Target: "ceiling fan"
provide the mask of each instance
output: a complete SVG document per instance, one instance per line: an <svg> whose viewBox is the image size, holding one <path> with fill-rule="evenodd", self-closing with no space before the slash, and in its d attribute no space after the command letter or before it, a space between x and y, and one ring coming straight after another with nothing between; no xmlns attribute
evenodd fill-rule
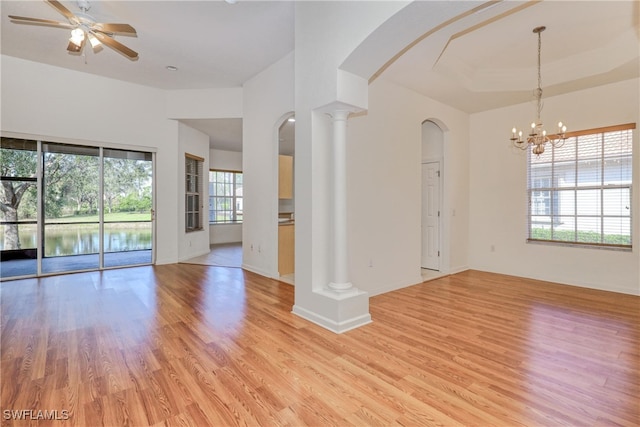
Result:
<svg viewBox="0 0 640 427"><path fill-rule="evenodd" d="M86 13L90 8L88 1L84 0L77 1L79 7L81 12L74 14L57 0L45 0L66 18L69 22L61 22L52 20L9 15L9 18L16 23L41 25L69 29L71 29L71 35L67 49L71 53L77 54L81 53L88 39L93 49L96 50L100 49L102 44L106 45L119 52L132 60L138 60L138 53L119 42L114 39L114 34L137 37L136 31L130 24L110 23L100 23Z"/></svg>

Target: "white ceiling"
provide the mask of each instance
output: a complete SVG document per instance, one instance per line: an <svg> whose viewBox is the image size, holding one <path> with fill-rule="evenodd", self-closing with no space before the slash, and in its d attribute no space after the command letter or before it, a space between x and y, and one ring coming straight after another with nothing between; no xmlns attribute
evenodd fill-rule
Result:
<svg viewBox="0 0 640 427"><path fill-rule="evenodd" d="M548 28L542 35L542 67L544 95L548 96L639 76L640 1L635 0L605 1L499 1L479 12L458 20L423 39L385 69L381 77L470 113L528 101L536 84L537 38L531 29L543 24ZM64 17L44 1L2 1L0 5L1 23L1 53L8 55L164 89L188 89L238 87L294 49L294 3L290 1L256 1L240 0L234 5L221 0L181 1L94 1L89 12L97 21L130 23L138 31L138 38L118 36L118 40L139 53L138 61L131 61L109 48L95 54L88 49L85 58L66 53L68 30L43 26L14 24L8 20L8 14L64 21ZM242 127L240 118L239 119L184 120L187 124L208 134L213 148L241 151ZM73 13L79 10L75 1L61 0ZM180 69L174 73L165 69L170 64Z"/></svg>
<svg viewBox="0 0 640 427"><path fill-rule="evenodd" d="M636 0L616 1L501 1L474 14L456 21L418 43L385 70L383 77L461 110L472 113L533 100L533 90L537 85L537 35L532 32L535 27L546 26L546 30L542 32L542 78L543 96L550 96L639 76L640 2Z"/></svg>
<svg viewBox="0 0 640 427"><path fill-rule="evenodd" d="M11 23L7 15L13 15L67 21L58 11L44 1L2 1L0 2L2 46L3 54L164 89L192 89L238 87L294 49L293 19L294 15L293 3L285 1L240 1L236 4L229 4L221 0L212 1L91 1L88 13L99 22L129 23L137 30L137 37L117 36L117 40L139 53L139 59L133 62L107 47L95 54L89 49L85 49L86 57L80 57L67 53L66 49L70 35L68 30L44 26ZM75 1L61 0L62 4L74 13L81 12ZM170 65L178 67L178 72L171 72L165 68Z"/></svg>

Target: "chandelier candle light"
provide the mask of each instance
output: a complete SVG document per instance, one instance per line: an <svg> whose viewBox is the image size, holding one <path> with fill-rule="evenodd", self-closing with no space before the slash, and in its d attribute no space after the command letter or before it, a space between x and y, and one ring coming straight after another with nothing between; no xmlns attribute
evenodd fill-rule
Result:
<svg viewBox="0 0 640 427"><path fill-rule="evenodd" d="M542 106L541 69L541 33L547 28L544 26L533 28L533 33L538 34L538 55L537 59L538 85L534 91L534 95L537 102L537 111L536 120L531 123L531 130L528 136L523 140L523 130L518 131L515 127L512 130L512 136L510 139L514 146L524 150L531 146L533 154L540 155L544 152L546 143L550 143L554 147L561 147L566 139L566 126L561 122L558 123L558 130L556 135L548 135L542 124L541 117Z"/></svg>

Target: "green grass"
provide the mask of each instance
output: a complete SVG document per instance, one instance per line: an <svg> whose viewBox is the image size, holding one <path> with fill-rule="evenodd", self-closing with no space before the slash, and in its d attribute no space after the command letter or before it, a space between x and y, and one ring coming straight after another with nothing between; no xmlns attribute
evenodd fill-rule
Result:
<svg viewBox="0 0 640 427"><path fill-rule="evenodd" d="M104 213L104 222L118 222L141 221L149 221L151 218L150 212L142 213L119 212L115 213ZM66 216L58 218L50 218L45 221L47 222L74 223L83 222L99 222L98 214L92 215L78 215Z"/></svg>
<svg viewBox="0 0 640 427"><path fill-rule="evenodd" d="M601 235L598 233L586 231L577 231L577 240L574 231L566 230L555 230L552 238L550 229L536 228L531 228L531 239L546 240L550 240L562 242L587 243L601 243ZM620 245L631 245L631 236L625 235L605 234L603 244Z"/></svg>

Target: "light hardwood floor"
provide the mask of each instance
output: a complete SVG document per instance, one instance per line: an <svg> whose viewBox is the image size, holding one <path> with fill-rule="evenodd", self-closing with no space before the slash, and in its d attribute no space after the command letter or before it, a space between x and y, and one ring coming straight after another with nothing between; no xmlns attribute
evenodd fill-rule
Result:
<svg viewBox="0 0 640 427"><path fill-rule="evenodd" d="M2 283L1 402L3 425L31 425L36 423L7 421L4 410L69 410L68 421L39 421L39 425L119 426L166 425L258 425L269 426L290 425L385 426L470 425L474 426L639 425L639 344L640 298L473 271L439 279L372 298L370 308L374 323L338 336L291 314L294 287L235 268L179 264L75 274Z"/></svg>
<svg viewBox="0 0 640 427"><path fill-rule="evenodd" d="M183 263L209 265L214 266L235 267L240 268L242 265L242 245L241 241L236 243L229 243L215 244L210 246L210 253L184 261Z"/></svg>

